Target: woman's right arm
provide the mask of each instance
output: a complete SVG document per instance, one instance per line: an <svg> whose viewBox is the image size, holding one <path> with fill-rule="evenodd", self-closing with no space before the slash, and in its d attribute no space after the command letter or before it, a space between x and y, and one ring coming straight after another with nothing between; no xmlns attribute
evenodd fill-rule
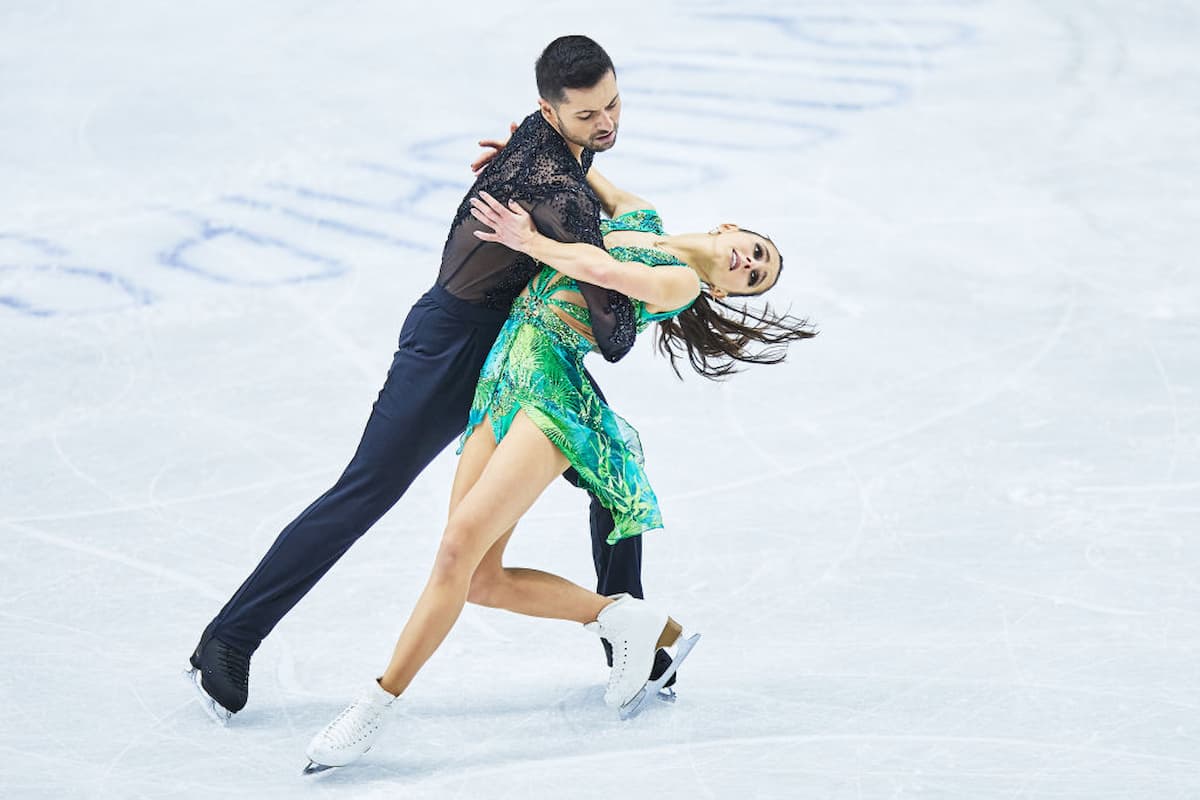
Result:
<svg viewBox="0 0 1200 800"><path fill-rule="evenodd" d="M559 242L538 232L529 214L515 201L506 206L485 192L480 192L480 198L471 198L472 215L491 230L477 230L473 235L485 241L495 242L527 255L574 279L613 290L657 308L672 309L686 304L696 297L701 287L695 272L685 267L666 267L652 268L639 262L626 262L615 259L603 248L581 242Z"/></svg>
<svg viewBox="0 0 1200 800"><path fill-rule="evenodd" d="M654 206L644 199L617 187L593 167L587 172L587 180L589 185L598 196L605 212L611 219L629 211L654 209Z"/></svg>

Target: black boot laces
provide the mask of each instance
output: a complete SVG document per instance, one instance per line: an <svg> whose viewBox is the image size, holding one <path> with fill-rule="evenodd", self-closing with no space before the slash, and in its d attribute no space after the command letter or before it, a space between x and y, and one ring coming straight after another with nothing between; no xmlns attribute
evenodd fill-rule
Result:
<svg viewBox="0 0 1200 800"><path fill-rule="evenodd" d="M222 671L229 681L242 690L247 690L248 684L249 656L242 653L218 640L217 645L217 660Z"/></svg>

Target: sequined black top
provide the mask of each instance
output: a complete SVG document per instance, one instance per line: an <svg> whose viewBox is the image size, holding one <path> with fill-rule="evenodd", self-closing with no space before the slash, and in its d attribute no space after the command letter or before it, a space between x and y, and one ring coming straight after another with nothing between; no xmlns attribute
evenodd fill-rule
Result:
<svg viewBox="0 0 1200 800"><path fill-rule="evenodd" d="M582 154L582 165L573 157L564 140L536 111L524 120L501 151L476 180L457 210L444 249L437 283L463 301L505 311L540 268L532 258L495 243L484 242L473 235L483 227L470 213L469 199L483 190L504 203L514 199L529 211L540 233L562 242L583 242L603 247L599 224L601 202L585 181L594 153L585 149ZM582 282L579 289L587 303L597 347L608 361L617 361L629 351L636 337L635 316L631 300L617 292Z"/></svg>

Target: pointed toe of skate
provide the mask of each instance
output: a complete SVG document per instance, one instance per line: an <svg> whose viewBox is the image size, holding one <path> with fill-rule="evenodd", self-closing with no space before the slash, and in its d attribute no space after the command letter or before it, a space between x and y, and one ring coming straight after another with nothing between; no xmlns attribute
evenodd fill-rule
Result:
<svg viewBox="0 0 1200 800"><path fill-rule="evenodd" d="M303 768L302 775L309 776L316 775L338 768L336 767L327 765L319 764L310 760L307 766Z"/></svg>
<svg viewBox="0 0 1200 800"><path fill-rule="evenodd" d="M196 689L202 705L211 718L224 727L233 715L243 709L248 699L248 689L250 654L213 635L213 625L209 624L189 660L187 676Z"/></svg>
<svg viewBox="0 0 1200 800"><path fill-rule="evenodd" d="M203 709L212 720L222 727L226 727L234 714L219 704L215 699L210 696L203 686L201 670L194 667L186 670L182 673L185 680L192 686Z"/></svg>
<svg viewBox="0 0 1200 800"><path fill-rule="evenodd" d="M624 721L632 718L636 716L642 711L642 707L647 697L647 691L644 686L634 697L622 705L618 707L618 714L620 719Z"/></svg>
<svg viewBox="0 0 1200 800"><path fill-rule="evenodd" d="M371 750L370 746L358 753L350 754L344 753L314 757L312 753L306 754L309 763L302 769L302 775L311 776L338 770L351 764ZM341 763L322 763L322 760L337 761Z"/></svg>
<svg viewBox="0 0 1200 800"><path fill-rule="evenodd" d="M305 755L309 762L303 770L303 775L314 775L348 766L354 763L371 750L371 745L330 746L328 742L321 743L320 738L329 735L323 731L309 746Z"/></svg>

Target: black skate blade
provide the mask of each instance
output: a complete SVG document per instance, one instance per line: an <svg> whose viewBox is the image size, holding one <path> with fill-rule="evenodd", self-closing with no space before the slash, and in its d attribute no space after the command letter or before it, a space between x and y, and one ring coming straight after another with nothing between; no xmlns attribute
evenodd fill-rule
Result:
<svg viewBox="0 0 1200 800"><path fill-rule="evenodd" d="M619 712L620 719L627 720L636 716L643 710L646 699L651 696L661 697L668 702L674 702L675 692L671 691L670 697L663 697L662 692L665 685L675 673L699 640L701 634L697 633L689 638L680 640L677 645L676 653L671 664L658 679L647 682L635 696L620 707Z"/></svg>
<svg viewBox="0 0 1200 800"><path fill-rule="evenodd" d="M303 770L302 774L308 776L320 774L330 770L337 769L337 767L324 765L310 761L308 765Z"/></svg>
<svg viewBox="0 0 1200 800"><path fill-rule="evenodd" d="M184 677L197 693L199 701L209 717L221 727L226 727L233 713L219 705L203 688L201 680L201 671L195 668L191 668L182 673Z"/></svg>

